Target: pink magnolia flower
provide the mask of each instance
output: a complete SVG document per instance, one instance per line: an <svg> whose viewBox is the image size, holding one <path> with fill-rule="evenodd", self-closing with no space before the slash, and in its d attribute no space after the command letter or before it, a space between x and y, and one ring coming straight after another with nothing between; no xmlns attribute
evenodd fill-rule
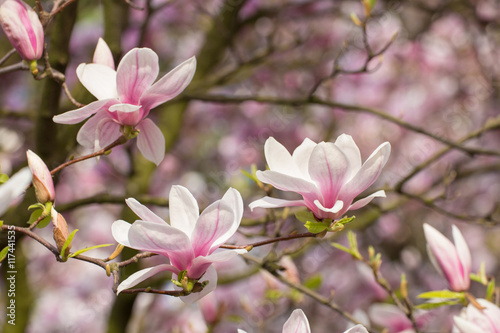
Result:
<svg viewBox="0 0 500 333"><path fill-rule="evenodd" d="M202 297L215 288L217 275L211 263L227 261L240 253L245 253L247 250L231 250L215 251L235 233L240 224L243 212L243 202L241 196L237 190L230 188L223 197L206 208L200 215L197 203L191 193L185 188L181 186L173 186L169 194L170 225L136 200L132 198L126 200L127 205L142 219L131 224L122 220L115 221L112 226L112 234L116 241L125 246L143 251L147 251L159 254L169 258L171 264L164 264L142 270L133 274L119 285L118 292L131 287L162 271L170 271L177 275L186 270L188 278L196 280L206 278L210 283L200 292L183 297L184 301L191 302Z"/></svg>
<svg viewBox="0 0 500 333"><path fill-rule="evenodd" d="M9 180L0 186L0 216L6 212L12 202L24 192L32 180L32 174L29 168L25 167L12 176Z"/></svg>
<svg viewBox="0 0 500 333"><path fill-rule="evenodd" d="M311 333L310 325L306 316L301 309L295 309L292 313L288 319L283 326L282 333ZM359 324L345 331L344 333L369 333L363 326ZM238 333L245 333L247 332L240 329L239 328Z"/></svg>
<svg viewBox="0 0 500 333"><path fill-rule="evenodd" d="M54 202L55 198L55 193L53 181L52 176L48 168L41 158L31 150L28 150L27 153L28 164L30 169L33 174L33 185L35 189L37 200L41 203L45 204L47 202Z"/></svg>
<svg viewBox="0 0 500 333"><path fill-rule="evenodd" d="M302 195L303 199L291 201L267 197L254 201L249 205L252 210L256 207L269 208L292 206L305 206L311 210L318 219L328 218L334 220L339 218L349 210L359 209L367 204L375 197L385 197L385 191L378 191L353 203L355 197L372 185L380 174L389 157L391 145L387 142L380 145L362 165L360 151L351 136L342 133L337 139L335 143L327 142L315 143L307 138L295 150L291 156L284 146L271 137L265 142L265 156L270 170L262 171L257 171L257 176L260 181L270 184L281 190L297 192Z"/></svg>
<svg viewBox="0 0 500 333"><path fill-rule="evenodd" d="M445 277L453 291L464 291L469 289L470 282L471 260L471 255L468 247L459 229L455 226L452 227L452 231L454 240L454 245L436 229L425 223L423 227L427 243L428 253L431 261L436 269Z"/></svg>
<svg viewBox="0 0 500 333"><path fill-rule="evenodd" d="M80 81L98 100L78 109L53 117L54 122L64 124L76 124L93 115L82 127L77 136L77 140L82 146L93 147L97 150L110 144L120 137L121 133L133 130L138 130L137 145L144 157L158 165L163 159L165 151L165 140L160 129L147 117L151 109L175 97L183 91L193 78L197 60L193 57L183 62L159 80L153 84L159 73L158 57L156 53L148 48L134 48L125 55L115 71L113 65L111 53L106 50L107 46L100 41L93 59L99 63L85 64L80 64L77 69L77 75Z"/></svg>
<svg viewBox="0 0 500 333"><path fill-rule="evenodd" d="M454 319L455 329L462 333L500 333L500 308L494 304L484 299L477 299L478 303L485 308L481 310L477 308L472 304L469 304L466 309L463 310L460 316L455 316Z"/></svg>
<svg viewBox="0 0 500 333"><path fill-rule="evenodd" d="M0 0L0 24L10 42L24 60L36 60L41 58L43 51L44 37L44 33L42 25L36 12L27 4L20 0Z"/></svg>

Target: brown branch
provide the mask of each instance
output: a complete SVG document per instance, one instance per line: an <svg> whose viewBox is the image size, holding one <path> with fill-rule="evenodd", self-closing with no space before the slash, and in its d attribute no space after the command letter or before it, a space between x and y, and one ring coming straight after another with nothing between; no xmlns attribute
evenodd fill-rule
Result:
<svg viewBox="0 0 500 333"><path fill-rule="evenodd" d="M51 171L52 176L64 168L76 163L92 158L103 155L107 154L111 149L126 142L128 140L126 137L122 135L117 140L106 147L96 152L77 158L73 159L62 164L52 170Z"/></svg>
<svg viewBox="0 0 500 333"><path fill-rule="evenodd" d="M301 238L310 238L310 237L314 238L318 236L318 234L307 232L309 233L296 234L280 237L275 238L246 245L221 245L220 248L233 249L252 249L252 248L266 245L282 241L286 241Z"/></svg>

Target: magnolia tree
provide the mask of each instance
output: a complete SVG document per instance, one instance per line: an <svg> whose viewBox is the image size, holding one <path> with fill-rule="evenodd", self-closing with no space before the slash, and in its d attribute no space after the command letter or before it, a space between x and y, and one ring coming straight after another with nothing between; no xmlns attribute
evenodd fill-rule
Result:
<svg viewBox="0 0 500 333"><path fill-rule="evenodd" d="M40 1L0 0L1 42L0 202L1 318L2 332L415 332L500 332L500 289L494 285L499 271L500 174L499 35L500 10L495 1L409 1L167 0Z"/></svg>

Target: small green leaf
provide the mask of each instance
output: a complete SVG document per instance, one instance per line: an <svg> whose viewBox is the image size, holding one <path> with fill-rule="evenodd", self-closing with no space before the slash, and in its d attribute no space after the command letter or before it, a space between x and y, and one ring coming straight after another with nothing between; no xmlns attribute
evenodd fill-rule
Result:
<svg viewBox="0 0 500 333"><path fill-rule="evenodd" d="M340 250L350 254L352 255L352 253L350 249L340 244L336 243L331 243L332 246Z"/></svg>
<svg viewBox="0 0 500 333"><path fill-rule="evenodd" d="M351 222L355 219L355 216L349 217L346 216L339 220L334 223L336 224L340 224L344 225Z"/></svg>
<svg viewBox="0 0 500 333"><path fill-rule="evenodd" d="M33 204L28 207L28 210L35 209L42 209L42 211L45 207L44 205L40 203L35 203L37 204Z"/></svg>
<svg viewBox="0 0 500 333"><path fill-rule="evenodd" d="M239 170L241 171L241 173L250 179L254 181L255 181L255 177L250 173L247 171L243 169Z"/></svg>
<svg viewBox="0 0 500 333"><path fill-rule="evenodd" d="M358 17L354 12L351 12L350 17L353 23L357 26L361 26L362 24L361 20Z"/></svg>
<svg viewBox="0 0 500 333"><path fill-rule="evenodd" d="M495 281L493 278L488 284L487 286L486 299L491 301L495 290Z"/></svg>
<svg viewBox="0 0 500 333"><path fill-rule="evenodd" d="M265 295L267 299L272 300L274 301L279 299L280 298L284 297L284 293L282 291L275 289L269 289L265 291Z"/></svg>
<svg viewBox="0 0 500 333"><path fill-rule="evenodd" d="M438 291L432 291L423 293L417 296L419 298L431 299L434 298L439 298L444 299L442 298L453 299L464 299L464 296L465 297L463 292L455 292L448 290L440 290Z"/></svg>
<svg viewBox="0 0 500 333"><path fill-rule="evenodd" d="M33 211L28 222L28 224L32 224L39 219L43 212L43 209L42 209L38 207L35 211ZM38 223L36 227L39 228L43 228L47 226L50 223L51 219L51 215L47 216Z"/></svg>
<svg viewBox="0 0 500 333"><path fill-rule="evenodd" d="M418 305L415 306L416 309L429 310L437 308L442 306L453 305L461 303L461 301L459 300L450 300L448 301L432 303L426 303Z"/></svg>
<svg viewBox="0 0 500 333"><path fill-rule="evenodd" d="M313 222L309 221L305 223L305 227L310 231L308 232L314 233L316 234L326 230L327 228L328 230L328 226L321 222Z"/></svg>
<svg viewBox="0 0 500 333"><path fill-rule="evenodd" d="M303 210L296 213L295 212L295 217L301 222L305 224L306 223L310 221L315 221L317 222L315 217L314 215L311 211L305 210Z"/></svg>
<svg viewBox="0 0 500 333"><path fill-rule="evenodd" d="M0 174L0 184L2 184L8 181L9 178L8 175L4 174Z"/></svg>
<svg viewBox="0 0 500 333"><path fill-rule="evenodd" d="M314 290L318 289L321 286L322 282L322 277L320 274L316 274L304 281L303 285L308 288Z"/></svg>
<svg viewBox="0 0 500 333"><path fill-rule="evenodd" d="M75 229L68 237L63 246L60 252L63 259L66 260L67 260L66 254L65 254L67 247L71 244L72 240L73 239L75 235L78 230L79 229Z"/></svg>
<svg viewBox="0 0 500 333"><path fill-rule="evenodd" d="M5 258L6 257L9 250L9 246L7 246L1 250L0 253L0 262L2 262Z"/></svg>
<svg viewBox="0 0 500 333"><path fill-rule="evenodd" d="M3 220L0 220L0 228L3 226L4 222Z"/></svg>
<svg viewBox="0 0 500 333"><path fill-rule="evenodd" d="M82 249L79 250L69 255L69 257L74 257L85 252L98 248L106 247L114 245L112 244L100 244L102 245L98 245Z"/></svg>

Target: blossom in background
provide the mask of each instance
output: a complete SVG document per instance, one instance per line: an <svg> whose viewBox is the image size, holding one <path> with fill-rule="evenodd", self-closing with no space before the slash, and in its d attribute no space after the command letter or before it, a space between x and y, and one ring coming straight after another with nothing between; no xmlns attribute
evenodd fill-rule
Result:
<svg viewBox="0 0 500 333"><path fill-rule="evenodd" d="M455 316L454 318L455 329L462 333L500 333L500 308L494 304L484 299L477 299L477 301L484 309L480 310L477 307L470 303L462 312L460 316Z"/></svg>
<svg viewBox="0 0 500 333"><path fill-rule="evenodd" d="M9 180L0 186L0 215L4 214L7 209L12 201L13 201L23 193L31 182L32 180L32 174L28 167L25 167L12 176Z"/></svg>
<svg viewBox="0 0 500 333"><path fill-rule="evenodd" d="M28 165L33 175L33 184L38 202L44 204L48 202L54 202L55 198L55 193L53 181L52 176L47 166L39 156L29 149L27 152Z"/></svg>
<svg viewBox="0 0 500 333"><path fill-rule="evenodd" d="M12 45L24 60L30 61L40 59L43 53L44 33L42 25L36 12L27 4L20 0L0 0L0 24L7 37Z"/></svg>
<svg viewBox="0 0 500 333"><path fill-rule="evenodd" d="M257 171L257 178L264 183L270 184L281 190L296 192L302 195L303 200L285 200L268 197L264 197L249 204L252 210L257 207L268 208L291 206L305 206L311 210L317 218L322 219L326 218L334 220L339 218L349 210L359 209L367 204L375 197L385 197L385 192L381 190L353 203L354 198L374 183L389 158L391 147L388 142L381 144L362 165L359 149L350 135L342 134L337 139L335 143L327 142L316 143L307 138L295 150L291 156L284 146L271 137L265 142L265 156L270 170L262 171Z"/></svg>
<svg viewBox="0 0 500 333"><path fill-rule="evenodd" d="M368 312L371 320L374 324L384 327L387 331L387 333L414 333L415 331L412 323L403 311L394 304L378 303L371 305ZM418 327L421 328L428 321L428 313L417 311L415 314L415 320Z"/></svg>
<svg viewBox="0 0 500 333"><path fill-rule="evenodd" d="M301 309L295 309L292 313L288 319L283 326L283 333L311 333L310 325L306 316ZM363 326L359 324L345 331L344 333L369 333ZM240 329L239 328L238 333L245 333L247 332Z"/></svg>
<svg viewBox="0 0 500 333"><path fill-rule="evenodd" d="M452 291L464 291L469 289L470 282L471 260L471 255L468 247L461 233L457 227L453 225L452 230L455 245L453 244L444 236L434 228L427 224L423 226L427 244L428 253L431 261L435 267L447 280Z"/></svg>
<svg viewBox="0 0 500 333"><path fill-rule="evenodd" d="M79 65L76 72L80 81L98 100L78 109L53 117L54 122L64 124L76 124L93 115L82 127L77 136L77 140L82 146L91 147L97 150L110 144L120 137L123 132L139 131L137 138L137 145L144 157L158 165L163 159L165 151L165 140L160 129L147 117L151 109L175 97L183 91L193 78L196 66L196 59L192 57L179 65L153 84L159 74L158 56L154 51L148 48L134 48L125 55L115 71L112 60L112 56L104 42L99 42L93 59L99 63L83 64Z"/></svg>
<svg viewBox="0 0 500 333"><path fill-rule="evenodd" d="M112 226L112 234L116 241L125 246L143 251L148 251L162 255L170 259L170 264L164 264L142 270L133 274L118 286L118 293L133 286L162 271L170 271L177 275L184 271L189 279L197 280L203 278L210 283L201 292L192 294L181 298L187 302L192 302L202 297L214 289L216 285L217 275L211 263L226 261L241 253L245 254L246 250L223 250L214 252L235 233L240 224L243 213L243 203L240 193L231 187L221 199L208 206L200 215L198 205L195 199L187 189L181 186L172 186L169 197L170 225L136 200L132 198L126 200L127 205L142 219L131 224L122 220L115 221Z"/></svg>

